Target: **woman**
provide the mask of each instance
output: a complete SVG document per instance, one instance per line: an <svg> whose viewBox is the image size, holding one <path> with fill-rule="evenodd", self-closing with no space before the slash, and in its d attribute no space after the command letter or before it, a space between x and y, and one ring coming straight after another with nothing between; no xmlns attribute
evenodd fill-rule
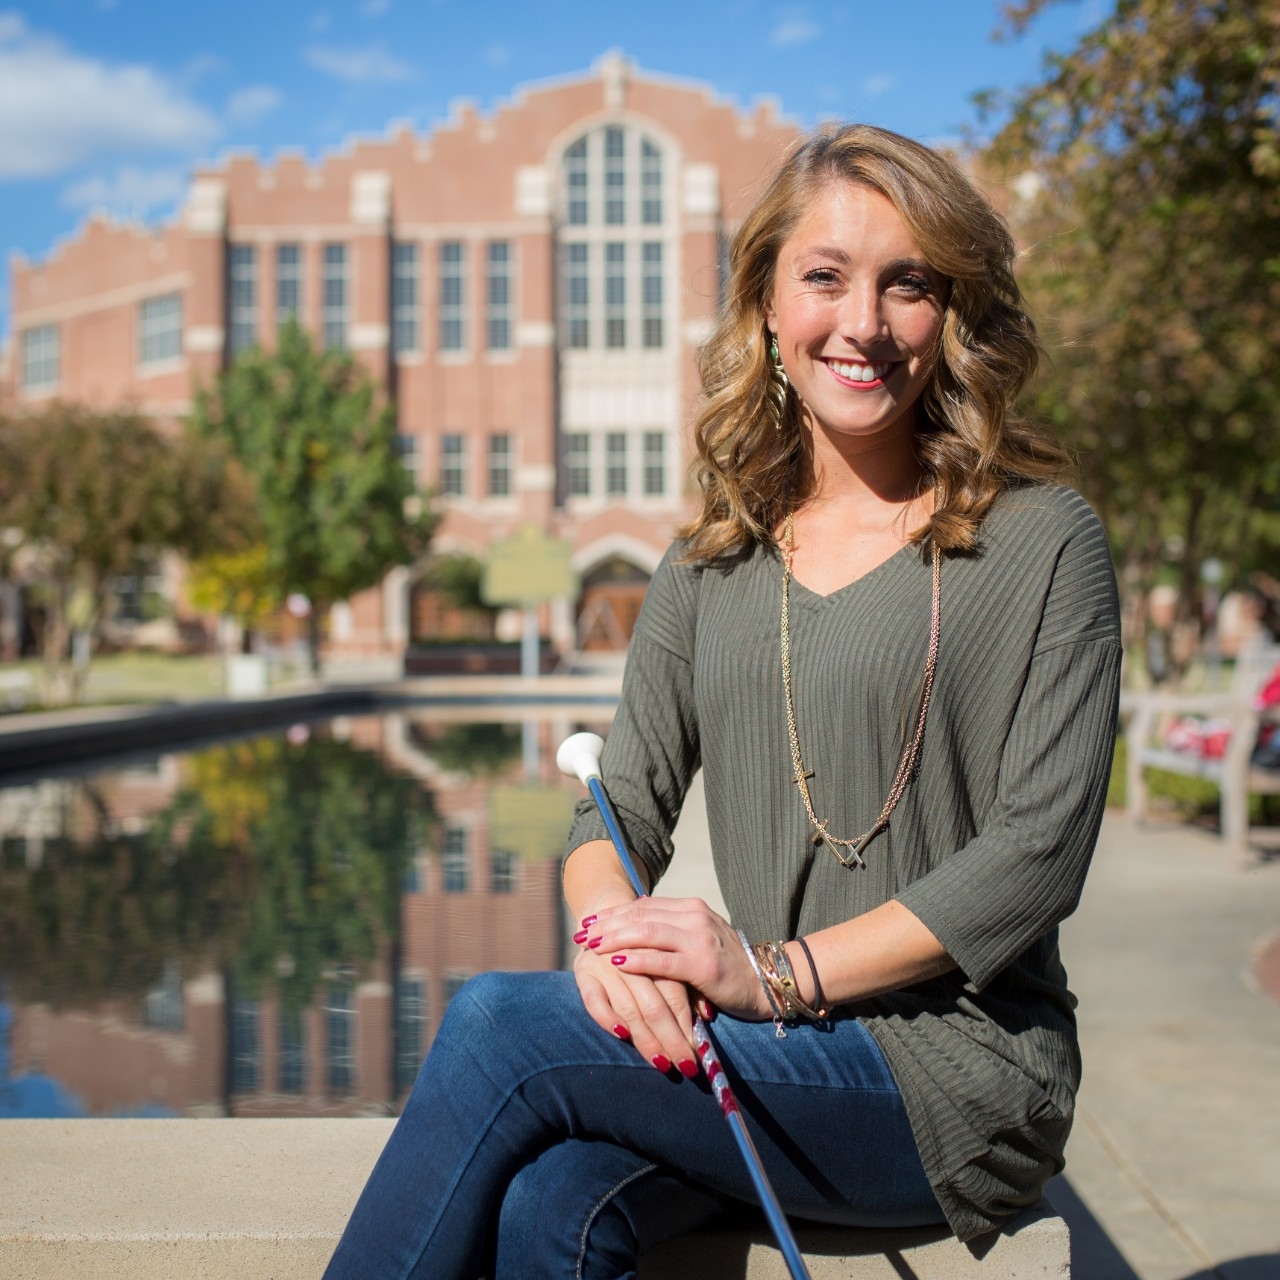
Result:
<svg viewBox="0 0 1280 1280"><path fill-rule="evenodd" d="M776 1190L788 1213L829 1222L888 1226L946 1221L962 1239L978 1236L1035 1199L1061 1164L1079 1072L1071 997L1058 956L1056 924L1075 907L1100 821L1111 755L1120 654L1114 581L1101 527L1077 495L1047 482L1062 457L1010 414L1038 352L1011 270L1013 246L998 216L951 163L908 139L860 125L813 135L790 157L734 239L728 308L704 355L705 406L697 424L703 509L654 576L630 649L621 705L603 758L604 776L645 874L655 886L670 856L670 835L693 771L702 766L716 869L733 924L696 899L635 901L595 814L581 806L569 840L564 893L581 926L573 974L487 975L457 997L333 1262L333 1276L630 1276L643 1249L752 1195L727 1128L705 1096L690 1053L691 999L719 1010L714 1027Z"/></svg>

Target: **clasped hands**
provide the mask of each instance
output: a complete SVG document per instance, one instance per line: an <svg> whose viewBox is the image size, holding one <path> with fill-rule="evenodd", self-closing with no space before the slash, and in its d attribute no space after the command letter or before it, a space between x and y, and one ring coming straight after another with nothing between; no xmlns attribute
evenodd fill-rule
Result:
<svg viewBox="0 0 1280 1280"><path fill-rule="evenodd" d="M584 918L573 940L581 947L573 967L585 1008L596 1023L615 1037L629 1041L663 1074L676 1069L690 1079L698 1073L691 1042L695 1000L701 1016L710 1018L713 1007L741 1019L760 1020L771 1016L765 996L732 925L701 900L645 897L623 905L603 908Z"/></svg>

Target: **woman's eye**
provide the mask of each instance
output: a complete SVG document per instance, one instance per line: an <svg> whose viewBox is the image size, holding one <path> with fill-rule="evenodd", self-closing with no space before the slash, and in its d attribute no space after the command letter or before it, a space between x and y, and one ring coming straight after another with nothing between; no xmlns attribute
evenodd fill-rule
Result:
<svg viewBox="0 0 1280 1280"><path fill-rule="evenodd" d="M922 296L931 292L931 283L927 277L912 274L899 277L895 282L897 288L905 292L918 296Z"/></svg>
<svg viewBox="0 0 1280 1280"><path fill-rule="evenodd" d="M810 270L804 274L803 279L805 283L822 287L834 285L837 280L836 272L830 269L823 268Z"/></svg>

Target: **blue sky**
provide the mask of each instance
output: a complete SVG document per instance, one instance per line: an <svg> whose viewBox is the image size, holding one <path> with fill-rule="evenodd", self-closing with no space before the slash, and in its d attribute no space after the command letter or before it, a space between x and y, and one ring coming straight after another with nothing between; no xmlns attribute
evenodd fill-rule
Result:
<svg viewBox="0 0 1280 1280"><path fill-rule="evenodd" d="M194 162L249 148L269 158L281 147L299 147L314 156L336 147L350 134L381 134L391 120L407 120L423 132L447 116L453 100L470 97L487 110L523 83L585 70L607 49L619 48L644 69L706 81L745 106L764 94L778 98L785 113L806 125L831 116L868 120L928 141L954 137L977 122L970 95L982 88L1010 89L1036 79L1045 48L1066 48L1100 17L1108 0L1071 0L1052 9L1021 39L994 42L999 0L838 0L792 4L767 0L650 1L635 5L557 0L220 0L205 5L156 0L32 0L9 8L0 0L0 249L39 260L95 208L154 223L172 215ZM8 269L0 289L0 336L8 331Z"/></svg>

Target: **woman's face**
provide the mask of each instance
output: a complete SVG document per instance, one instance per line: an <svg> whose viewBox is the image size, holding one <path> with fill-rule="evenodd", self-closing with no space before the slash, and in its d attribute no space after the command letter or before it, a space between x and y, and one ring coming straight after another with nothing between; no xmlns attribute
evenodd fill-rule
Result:
<svg viewBox="0 0 1280 1280"><path fill-rule="evenodd" d="M814 426L834 438L870 439L895 430L915 430L920 396L930 381L935 344L943 321L945 279L929 267L893 204L875 189L836 178L819 187L806 212L779 251L772 297L765 312L768 329L776 336L783 365Z"/></svg>

